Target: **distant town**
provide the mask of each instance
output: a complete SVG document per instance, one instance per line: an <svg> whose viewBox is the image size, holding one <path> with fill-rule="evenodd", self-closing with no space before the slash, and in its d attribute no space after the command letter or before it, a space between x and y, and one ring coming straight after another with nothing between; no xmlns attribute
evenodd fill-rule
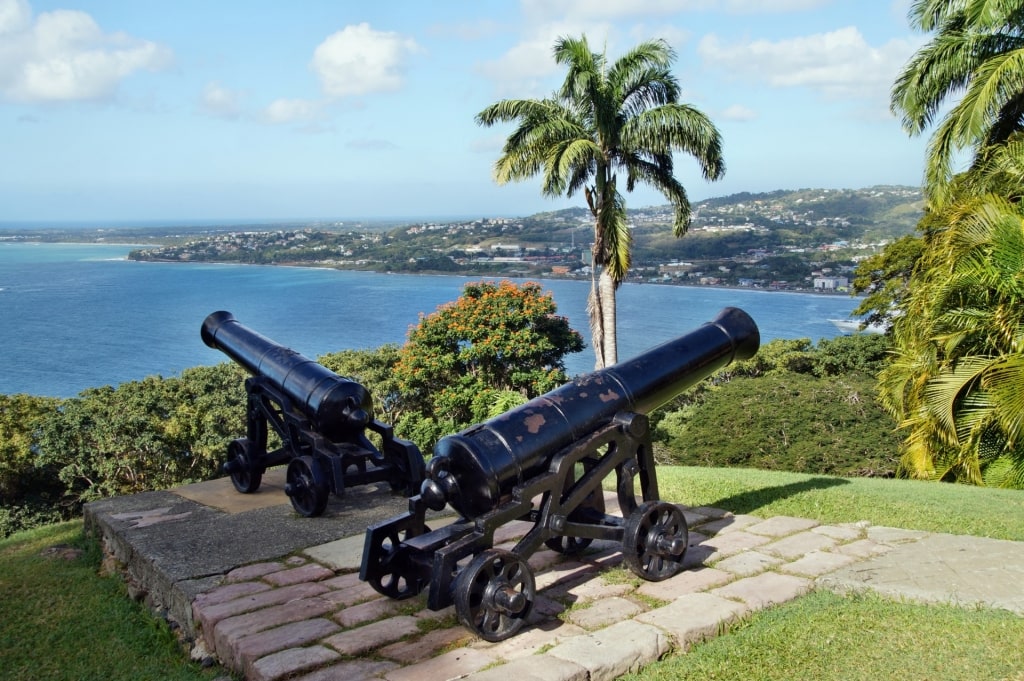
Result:
<svg viewBox="0 0 1024 681"><path fill-rule="evenodd" d="M745 193L697 202L692 207L692 224L683 238L673 237L670 206L640 208L627 212L632 236L633 266L628 280L636 282L846 293L857 263L880 250L893 239L912 233L924 210L920 189L900 186L881 186L855 190L806 189L755 194ZM302 224L172 228L135 230L154 246L134 250L129 257L140 261L215 262L323 267L391 272L410 272L541 278L589 278L593 227L591 214L582 207L522 217L488 217L450 221L425 221L383 228L358 222L330 221ZM93 240L111 241L132 235L122 230L108 230L91 234ZM26 236L0 233L0 238L19 239Z"/></svg>

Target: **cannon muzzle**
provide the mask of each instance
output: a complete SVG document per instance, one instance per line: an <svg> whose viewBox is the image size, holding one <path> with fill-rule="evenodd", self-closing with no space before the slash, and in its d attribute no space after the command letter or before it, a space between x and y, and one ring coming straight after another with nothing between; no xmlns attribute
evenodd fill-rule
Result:
<svg viewBox="0 0 1024 681"><path fill-rule="evenodd" d="M252 374L266 379L293 402L295 407L308 417L317 431L330 440L341 441L362 433L372 419L373 406L371 396L363 386L356 382L340 376L312 360L267 338L238 322L230 312L218 311L207 316L202 325L201 338L207 346L221 351Z"/></svg>
<svg viewBox="0 0 1024 681"><path fill-rule="evenodd" d="M430 508L440 509L447 503L466 517L477 517L495 508L516 486L544 471L556 453L612 421L619 413L647 414L732 361L751 358L759 348L760 334L752 318L739 308L725 308L713 321L624 362L585 375L497 417L442 439L436 446L421 489L421 497ZM646 428L646 419L632 419L632 429Z"/></svg>

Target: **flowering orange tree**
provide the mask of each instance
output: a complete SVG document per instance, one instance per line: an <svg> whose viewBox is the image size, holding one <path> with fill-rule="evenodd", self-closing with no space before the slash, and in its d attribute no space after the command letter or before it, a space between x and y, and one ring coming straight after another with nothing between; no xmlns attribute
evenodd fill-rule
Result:
<svg viewBox="0 0 1024 681"><path fill-rule="evenodd" d="M403 403L411 409L399 430L425 448L441 436L487 418L498 404L507 404L510 392L527 399L550 390L568 381L563 360L566 354L580 351L585 347L581 335L571 328L566 317L556 315L556 305L550 293L543 292L539 284L479 281L466 284L461 297L420 318L418 325L411 329L407 342L400 350L395 372Z"/></svg>

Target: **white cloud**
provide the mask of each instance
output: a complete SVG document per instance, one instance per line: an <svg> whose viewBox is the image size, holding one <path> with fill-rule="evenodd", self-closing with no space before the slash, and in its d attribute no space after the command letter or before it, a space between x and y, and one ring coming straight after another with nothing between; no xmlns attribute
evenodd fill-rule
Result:
<svg viewBox="0 0 1024 681"><path fill-rule="evenodd" d="M737 121L751 121L757 119L757 113L753 110L740 104L734 104L721 111L720 115L721 119Z"/></svg>
<svg viewBox="0 0 1024 681"><path fill-rule="evenodd" d="M139 71L164 69L173 58L170 50L151 41L137 39L122 33L106 33L84 11L58 10L42 13L33 21L29 4L23 0L0 0L0 95L9 100L28 102L58 102L107 99L114 94L122 80Z"/></svg>
<svg viewBox="0 0 1024 681"><path fill-rule="evenodd" d="M242 111L242 103L245 98L245 94L239 91L234 91L224 87L219 82L210 82L205 87L201 96L199 106L200 110L209 115L222 118L231 119L239 118Z"/></svg>
<svg viewBox="0 0 1024 681"><path fill-rule="evenodd" d="M830 99L853 98L887 98L889 89L899 71L915 48L909 41L893 40L879 47L869 45L856 27L846 27L835 31L779 41L757 40L745 43L725 44L714 34L705 36L698 45L698 52L707 67L722 70L739 79L764 83L774 87L804 87L813 89Z"/></svg>
<svg viewBox="0 0 1024 681"><path fill-rule="evenodd" d="M493 82L498 96L527 97L548 95L556 85L546 80L557 73L564 73L564 68L555 63L552 51L556 41L561 37L586 35L592 50L605 50L605 43L613 42L618 33L612 25L601 23L549 22L534 27L524 39L497 59L481 62L476 67L476 71Z"/></svg>
<svg viewBox="0 0 1024 681"><path fill-rule="evenodd" d="M263 112L263 120L268 123L277 124L309 123L323 117L323 105L319 102L302 99L287 99L281 98L272 102Z"/></svg>
<svg viewBox="0 0 1024 681"><path fill-rule="evenodd" d="M366 23L348 26L325 39L316 49L310 66L319 77L323 91L329 97L336 98L399 90L403 84L403 78L409 56L422 51L415 41L393 32L376 31Z"/></svg>

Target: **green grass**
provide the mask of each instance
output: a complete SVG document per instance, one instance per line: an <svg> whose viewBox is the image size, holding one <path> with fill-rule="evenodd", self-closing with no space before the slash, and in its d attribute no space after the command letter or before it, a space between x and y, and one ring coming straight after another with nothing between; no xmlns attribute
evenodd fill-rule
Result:
<svg viewBox="0 0 1024 681"><path fill-rule="evenodd" d="M152 616L145 608L129 599L121 580L115 577L100 577L98 573L101 557L97 542L83 538L82 522L70 522L21 533L0 541L0 679L99 681L155 679L173 681L212 679L216 672L189 663L166 623ZM84 550L80 557L70 559L40 555L44 549L57 545L66 545Z"/></svg>
<svg viewBox="0 0 1024 681"><path fill-rule="evenodd" d="M824 591L816 591L795 601L759 613L724 636L694 647L691 651L648 666L636 674L623 677L624 681L790 681L797 679L804 681L916 681L1024 679L1024 618L1005 611L968 609L949 606L902 603L870 595L843 597Z"/></svg>
<svg viewBox="0 0 1024 681"><path fill-rule="evenodd" d="M658 467L659 492L662 499L692 506L712 506L740 514L751 514L764 517L785 515L816 519L826 523L868 521L873 525L1024 541L1024 491L985 488L920 481L866 478L847 478L732 468Z"/></svg>

